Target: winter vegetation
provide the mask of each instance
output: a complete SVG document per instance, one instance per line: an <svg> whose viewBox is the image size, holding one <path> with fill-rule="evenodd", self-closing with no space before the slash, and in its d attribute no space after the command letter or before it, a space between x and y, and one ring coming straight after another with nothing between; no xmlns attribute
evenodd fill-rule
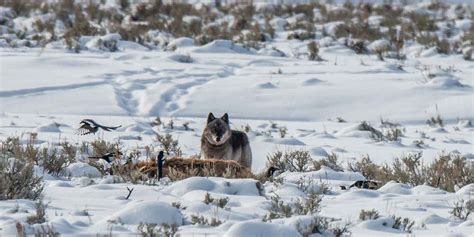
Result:
<svg viewBox="0 0 474 237"><path fill-rule="evenodd" d="M276 4L270 1L220 1L50 0L0 0L0 236L230 236L470 236L474 227L474 127L473 86L474 6L464 1L309 1ZM251 170L234 163L201 161L201 138L209 112L230 115L230 127L247 134L252 152ZM114 129L103 129L84 135L78 129L82 119L92 119ZM160 151L164 153L165 175L160 179L158 170Z"/></svg>

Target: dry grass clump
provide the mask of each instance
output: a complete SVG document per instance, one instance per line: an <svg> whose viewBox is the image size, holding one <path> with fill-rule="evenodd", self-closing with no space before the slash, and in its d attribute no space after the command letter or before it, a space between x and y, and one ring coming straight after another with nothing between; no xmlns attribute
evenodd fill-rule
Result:
<svg viewBox="0 0 474 237"><path fill-rule="evenodd" d="M404 218L397 216L393 215L392 217L394 221L393 225L392 226L393 229L397 229L407 233L411 233L411 230L415 223L414 221L408 218Z"/></svg>
<svg viewBox="0 0 474 237"><path fill-rule="evenodd" d="M52 148L39 148L35 146L37 134L35 133L31 133L25 145L20 144L20 140L19 137L9 137L4 141L2 141L0 151L3 157L9 158L11 157L23 162L35 164L43 167L44 171L52 175L58 176L63 174L66 166L75 161L75 148L68 143L60 143L60 149L54 147Z"/></svg>
<svg viewBox="0 0 474 237"><path fill-rule="evenodd" d="M224 160L208 160L194 159L192 158L186 159L175 157L166 159L165 165L162 172L172 180L179 180L194 176L213 177L238 178L246 178L253 177L253 175L249 169L240 165L240 164L234 161Z"/></svg>
<svg viewBox="0 0 474 237"><path fill-rule="evenodd" d="M317 215L320 211L322 197L317 193L313 192L309 192L306 197L302 197L285 203L278 195L270 196L271 204L267 214L263 216L262 221L267 222L271 222L271 220L281 218L287 218L295 216L310 215L315 219L308 225L303 226L297 225L297 231L303 236L310 236L313 234L324 234L331 233L337 236L342 236L342 234L348 232L349 223L344 224L343 226L337 225L330 225L330 222L335 220L334 219L323 217Z"/></svg>
<svg viewBox="0 0 474 237"><path fill-rule="evenodd" d="M102 156L108 153L116 153L121 151L122 143L119 141L110 142L102 139L97 139L87 144L87 147L89 147L92 149L91 152L91 156L98 157Z"/></svg>
<svg viewBox="0 0 474 237"><path fill-rule="evenodd" d="M203 216L199 215L192 214L191 217L191 222L193 225L208 226L218 226L222 224L222 221L215 217L207 218Z"/></svg>
<svg viewBox="0 0 474 237"><path fill-rule="evenodd" d="M361 131L366 131L370 132L371 136L371 138L375 140L376 141L382 141L384 140L384 136L382 132L376 129L367 122L365 121L364 121L359 124L358 129Z"/></svg>
<svg viewBox="0 0 474 237"><path fill-rule="evenodd" d="M137 228L138 232L139 235L143 237L155 237L153 236L160 237L173 237L177 233L178 229L177 225L175 224L170 225L165 223L166 224L161 224L159 227L157 224L149 223L140 223Z"/></svg>
<svg viewBox="0 0 474 237"><path fill-rule="evenodd" d="M265 42L273 39L275 32L271 21L277 18L291 19L283 27L288 33L288 39L313 40L320 29L315 27L331 22L342 22L331 37L340 38L356 39L367 43L384 38L390 40L397 59L402 59L401 50L405 41L415 40L426 47L436 47L440 53L463 53L459 50L462 42L472 39L472 29L459 38L453 40L452 36L458 31L455 24L448 22L447 29L438 29L437 22L446 21L448 5L437 2L423 7L428 11L436 11L440 14L431 14L421 11L411 11L400 6L387 3L381 4L361 3L355 4L347 1L342 5L337 5L332 2L325 4L316 2L293 4L281 4L257 9L253 2L236 2L223 4L217 0L215 6L204 4L197 6L189 3L173 1L159 1L132 2L125 0L120 0L118 8L104 7L105 1L79 1L67 0L56 2L42 0L38 1L20 0L0 0L0 5L11 8L13 13L0 23L13 32L12 24L13 18L19 16L29 17L44 14L51 14L54 18L35 22L34 33L21 29L15 31L17 39L7 39L7 43L14 47L23 46L34 47L43 46L51 41L62 40L70 51L79 52L82 48L79 40L81 36L95 36L107 33L119 33L123 40L136 42L150 49L165 48L169 40L160 43L149 34L153 32L168 33L171 39L177 37L192 37L199 46L217 39L226 39L241 43L248 47L260 48L265 46ZM470 16L470 10L460 5L455 10L456 18L463 19ZM64 24L65 30L55 31L56 19ZM350 46L358 53L362 53L362 45L358 43ZM104 48L109 51L115 51L116 47L112 44ZM369 18L372 16L381 16L375 23ZM28 39L20 43L18 39ZM328 35L323 29L323 35Z"/></svg>
<svg viewBox="0 0 474 237"><path fill-rule="evenodd" d="M310 166L312 159L309 151L305 150L289 150L285 151L277 150L267 155L268 165L282 171L299 172L306 172L312 170Z"/></svg>
<svg viewBox="0 0 474 237"><path fill-rule="evenodd" d="M44 188L44 185L41 177L37 177L34 173L33 164L28 162L16 159L9 159L2 154L0 158L0 200L17 199L30 199L34 200L39 199Z"/></svg>
<svg viewBox="0 0 474 237"><path fill-rule="evenodd" d="M314 61L322 61L322 59L319 55L319 48L318 44L314 41L311 41L307 46L309 54L308 57L309 60Z"/></svg>
<svg viewBox="0 0 474 237"><path fill-rule="evenodd" d="M268 213L263 217L263 221L268 221L279 218L286 218L297 215L312 215L317 214L320 210L321 206L320 205L322 199L320 195L314 192L310 192L306 198L301 198L295 201L290 203L286 203L277 195L271 196L271 205Z"/></svg>
<svg viewBox="0 0 474 237"><path fill-rule="evenodd" d="M349 170L362 173L368 180L376 180L384 184L390 181L394 181L413 185L413 186L425 184L445 190L450 192L454 192L456 187L461 187L474 182L474 168L468 163L467 159L456 153L442 153L435 159L433 163L426 165L422 163L422 152L417 152L395 158L391 164L385 164L381 166L373 163L368 156L364 156L360 161L352 164L348 164Z"/></svg>
<svg viewBox="0 0 474 237"><path fill-rule="evenodd" d="M464 200L460 200L456 202L453 203L453 208L450 212L451 215L456 219L461 221L465 221L468 220L469 216L474 213L474 199L471 199L466 201Z"/></svg>
<svg viewBox="0 0 474 237"><path fill-rule="evenodd" d="M323 159L319 160L313 160L312 162L313 166L313 170L317 170L321 169L322 166L325 166L332 169L333 170L338 171L342 171L344 170L341 163L339 161L338 157L336 153L332 153L328 155Z"/></svg>
<svg viewBox="0 0 474 237"><path fill-rule="evenodd" d="M172 154L175 156L181 156L182 154L181 148L180 148L178 140L175 140L172 136L171 134L162 135L158 134L156 134L156 141L160 143L161 148L164 152L168 154ZM173 125L170 126L173 127Z"/></svg>
<svg viewBox="0 0 474 237"><path fill-rule="evenodd" d="M426 122L429 126L434 127L442 127L440 128L444 127L444 122L440 115L439 116L439 112L436 116L433 116L426 120Z"/></svg>
<svg viewBox="0 0 474 237"><path fill-rule="evenodd" d="M203 202L208 205L211 204L221 208L225 208L225 207L229 201L229 199L228 197L222 198L213 198L208 191L205 195Z"/></svg>
<svg viewBox="0 0 474 237"><path fill-rule="evenodd" d="M39 224L44 223L47 221L46 218L46 211L47 205L40 199L39 201L35 203L36 210L35 214L28 216L26 222L31 225L34 224Z"/></svg>
<svg viewBox="0 0 474 237"><path fill-rule="evenodd" d="M403 137L403 131L401 129L394 127L393 127L386 130L384 136L387 140L392 141L400 141L400 138Z"/></svg>
<svg viewBox="0 0 474 237"><path fill-rule="evenodd" d="M354 163L348 163L348 169L351 171L355 172L359 172L368 180L379 180L379 175L381 167L373 162L368 154L362 156L362 159Z"/></svg>
<svg viewBox="0 0 474 237"><path fill-rule="evenodd" d="M378 212L374 209L370 210L361 210L359 214L359 220L363 221L368 220L375 220L379 218L380 216Z"/></svg>

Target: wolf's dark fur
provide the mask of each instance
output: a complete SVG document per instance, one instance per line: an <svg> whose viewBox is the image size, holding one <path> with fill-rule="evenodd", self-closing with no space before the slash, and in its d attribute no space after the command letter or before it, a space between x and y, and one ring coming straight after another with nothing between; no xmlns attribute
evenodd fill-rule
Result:
<svg viewBox="0 0 474 237"><path fill-rule="evenodd" d="M213 114L209 113L206 126L201 137L201 159L216 159L233 160L246 167L251 167L252 160L252 156L249 141L247 135L244 133L239 131L231 130L229 124L229 119L227 113L220 118L215 118Z"/></svg>

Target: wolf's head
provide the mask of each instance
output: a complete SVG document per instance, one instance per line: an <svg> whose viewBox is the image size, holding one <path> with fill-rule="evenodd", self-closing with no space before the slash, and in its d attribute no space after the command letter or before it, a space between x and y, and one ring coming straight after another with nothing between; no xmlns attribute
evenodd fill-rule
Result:
<svg viewBox="0 0 474 237"><path fill-rule="evenodd" d="M207 124L203 132L203 137L210 143L214 145L220 145L226 142L231 136L231 130L229 124L229 120L228 115L226 112L221 118L217 118L211 113L209 113L207 120Z"/></svg>

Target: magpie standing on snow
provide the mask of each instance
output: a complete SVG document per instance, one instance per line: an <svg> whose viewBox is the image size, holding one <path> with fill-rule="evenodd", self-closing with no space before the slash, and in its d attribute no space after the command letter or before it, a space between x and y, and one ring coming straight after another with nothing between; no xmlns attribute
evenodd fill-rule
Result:
<svg viewBox="0 0 474 237"><path fill-rule="evenodd" d="M159 179L163 178L163 168L164 156L164 152L162 151L160 151L158 156L157 159L157 170L158 180L161 180Z"/></svg>
<svg viewBox="0 0 474 237"><path fill-rule="evenodd" d="M90 119L85 119L80 122L81 126L77 129L77 134L81 135L94 134L99 130L99 128L104 130L107 131L115 130L121 127L121 124L120 126L112 127L104 126L97 123L94 120Z"/></svg>

